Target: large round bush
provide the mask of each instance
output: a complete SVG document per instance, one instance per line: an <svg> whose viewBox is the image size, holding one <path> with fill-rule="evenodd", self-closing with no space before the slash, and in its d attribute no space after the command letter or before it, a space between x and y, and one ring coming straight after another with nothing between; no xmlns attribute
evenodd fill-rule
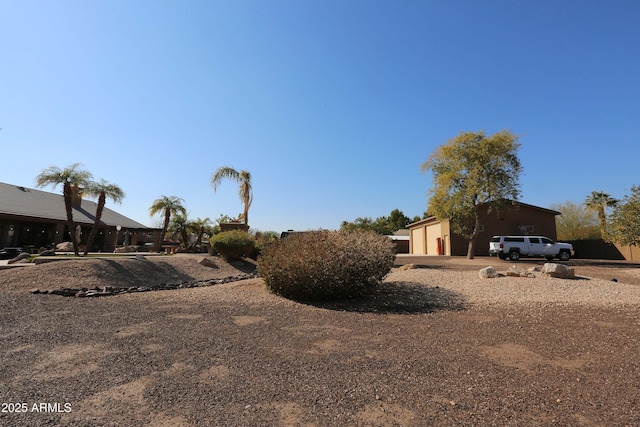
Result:
<svg viewBox="0 0 640 427"><path fill-rule="evenodd" d="M255 239L246 232L241 230L234 230L230 231L222 232L210 237L210 243L212 248L215 253L219 253L225 260L230 261L239 260L243 258L251 256L255 249Z"/></svg>
<svg viewBox="0 0 640 427"><path fill-rule="evenodd" d="M395 248L390 239L372 232L356 231L311 231L300 233L295 233L264 249L258 260L258 272L271 292L296 300L321 300L342 299L360 296L379 283L389 272L395 259Z"/></svg>

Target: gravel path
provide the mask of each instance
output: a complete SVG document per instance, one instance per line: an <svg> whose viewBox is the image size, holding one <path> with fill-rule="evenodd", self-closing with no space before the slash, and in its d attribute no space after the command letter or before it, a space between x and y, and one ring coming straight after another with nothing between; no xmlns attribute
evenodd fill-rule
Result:
<svg viewBox="0 0 640 427"><path fill-rule="evenodd" d="M541 277L480 279L476 271L487 262L456 260L449 265L403 271L395 269L377 293L349 304L303 305L267 293L259 278L208 287L130 294L99 298L75 298L29 294L29 288L91 282L106 285L216 278L251 270L250 264L230 265L217 260L217 268L199 266L197 257L177 257L111 262L79 260L0 271L0 397L7 412L0 412L0 426L123 426L279 426L493 425L498 426L637 426L640 419L640 321L640 294L635 267L615 276L630 278L616 283L596 278L566 281ZM612 270L602 266L597 275L609 278ZM510 264L495 264L500 272Z"/></svg>

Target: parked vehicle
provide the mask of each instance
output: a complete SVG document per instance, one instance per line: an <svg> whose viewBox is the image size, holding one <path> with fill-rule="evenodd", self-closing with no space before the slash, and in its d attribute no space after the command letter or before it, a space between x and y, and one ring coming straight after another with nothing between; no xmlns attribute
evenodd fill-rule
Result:
<svg viewBox="0 0 640 427"><path fill-rule="evenodd" d="M557 258L563 261L568 261L574 253L572 244L555 242L553 240L543 236L493 236L489 244L489 251L490 255L496 255L503 260L508 258L513 261L519 260L521 256L538 257L545 257L548 261Z"/></svg>

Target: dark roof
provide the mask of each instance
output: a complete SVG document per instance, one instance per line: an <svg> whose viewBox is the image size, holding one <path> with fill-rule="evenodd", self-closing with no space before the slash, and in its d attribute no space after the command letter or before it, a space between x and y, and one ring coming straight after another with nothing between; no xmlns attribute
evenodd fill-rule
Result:
<svg viewBox="0 0 640 427"><path fill-rule="evenodd" d="M513 205L525 207L542 211L542 212L555 215L561 215L561 212L529 204L524 203L519 201L511 200L505 200L508 202L512 203ZM419 225L436 220L436 216L432 216L413 223L411 223L406 226L408 228L414 228Z"/></svg>
<svg viewBox="0 0 640 427"><path fill-rule="evenodd" d="M44 219L58 221L66 221L66 211L62 194L52 193L4 183L0 183L0 214L13 215L38 219ZM135 229L147 229L148 227L110 209L105 206L101 219L101 224L109 226L115 226L119 225L124 228ZM98 203L84 198L79 208L74 208L73 215L74 222L81 224L93 224Z"/></svg>

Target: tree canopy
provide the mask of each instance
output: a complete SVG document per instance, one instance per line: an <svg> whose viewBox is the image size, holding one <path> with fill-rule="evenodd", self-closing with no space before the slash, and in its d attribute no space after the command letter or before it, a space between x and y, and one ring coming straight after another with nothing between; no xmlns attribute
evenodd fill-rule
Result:
<svg viewBox="0 0 640 427"><path fill-rule="evenodd" d="M640 243L640 186L632 186L630 195L625 196L624 199L616 204L610 217L610 221L606 239L625 246L638 246Z"/></svg>
<svg viewBox="0 0 640 427"><path fill-rule="evenodd" d="M550 205L551 209L561 212L561 215L556 215L556 222L557 238L560 240L572 240L597 239L601 237L596 212L588 209L582 204L566 201L568 202Z"/></svg>
<svg viewBox="0 0 640 427"><path fill-rule="evenodd" d="M607 220L607 208L616 206L619 201L603 191L593 191L586 199L585 204L586 207L593 210L597 213L600 225L601 238L606 238L607 232L606 226Z"/></svg>
<svg viewBox="0 0 640 427"><path fill-rule="evenodd" d="M244 205L243 213L237 218L238 221L242 219L245 225L248 225L248 212L253 200L251 177L251 173L245 170L239 171L227 166L224 166L217 169L215 173L210 177L210 182L215 192L224 179L230 179L237 182L239 185L239 196Z"/></svg>
<svg viewBox="0 0 640 427"><path fill-rule="evenodd" d="M433 179L433 185L428 203L428 211L438 219L449 220L453 232L469 239L468 257L473 258L475 240L480 223L479 216L479 207L484 204L489 204L498 209L505 200L517 200L520 194L519 179L522 169L517 153L519 147L518 136L505 129L493 135L487 136L484 131L474 132L463 132L437 148L421 166L422 172L431 171Z"/></svg>
<svg viewBox="0 0 640 427"><path fill-rule="evenodd" d="M116 203L120 203L125 196L125 194L121 188L115 184L112 184L101 178L99 181L92 181L88 183L84 189L83 194L84 195L90 198L97 198L98 201L96 209L96 213L94 218L94 222L85 246L84 256L87 256L90 249L96 236L102 215L107 199L111 199Z"/></svg>
<svg viewBox="0 0 640 427"><path fill-rule="evenodd" d="M36 183L38 187L44 187L51 184L54 188L58 185L62 184L63 188L63 196L67 219L67 226L69 230L70 239L73 245L75 255L79 257L79 244L78 240L73 234L75 229L75 225L73 219L73 203L72 201L74 194L89 183L93 177L91 173L87 171L79 169L81 165L79 163L75 163L63 169L56 166L51 166L43 170L36 178Z"/></svg>
<svg viewBox="0 0 640 427"><path fill-rule="evenodd" d="M160 213L164 213L164 220L160 238L155 250L159 251L170 223L171 216L180 214L186 217L187 211L183 205L184 201L183 199L175 196L163 196L153 201L152 205L149 208L150 217Z"/></svg>
<svg viewBox="0 0 640 427"><path fill-rule="evenodd" d="M396 231L405 228L408 224L412 222L403 212L398 209L393 209L388 217L384 216L379 217L375 220L369 217L357 217L354 222L343 221L341 224L340 229L344 231L363 230L373 231L379 234L386 235L392 234Z"/></svg>

